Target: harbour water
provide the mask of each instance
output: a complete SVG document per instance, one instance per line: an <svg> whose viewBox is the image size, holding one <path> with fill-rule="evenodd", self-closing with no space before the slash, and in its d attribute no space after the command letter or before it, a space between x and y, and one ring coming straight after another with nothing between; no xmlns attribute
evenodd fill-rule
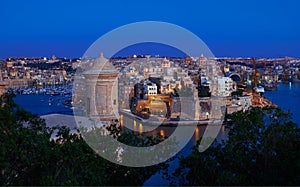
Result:
<svg viewBox="0 0 300 187"><path fill-rule="evenodd" d="M24 109L32 113L37 114L40 116L48 114L56 113L72 115L73 111L70 105L65 105L64 102L69 99L62 95L57 95L37 94L17 94L15 98L14 99L17 104Z"/></svg>
<svg viewBox="0 0 300 187"><path fill-rule="evenodd" d="M290 111L293 116L293 121L300 125L300 83L288 83L286 84L279 84L278 86L278 90L276 91L269 91L264 93L264 96L269 100L280 107L285 111L291 110Z"/></svg>
<svg viewBox="0 0 300 187"><path fill-rule="evenodd" d="M72 108L63 104L63 96L59 95L42 95L32 94L30 95L17 95L15 99L16 103L20 105L23 108L33 113L40 115L44 115L54 113L68 114L73 115ZM280 107L285 111L290 110L293 115L293 121L300 125L300 112L299 108L300 104L300 83L290 83L288 84L278 84L278 90L276 91L265 92L264 96L269 100ZM168 186L170 181L164 180L161 173L156 173L147 180L144 184L144 186L154 186L152 185ZM200 137L195 134L188 144L178 153L178 156L185 156L191 153L191 146L195 145L195 141ZM177 168L179 164L179 159L177 158L170 162L169 174ZM204 130L202 126L199 130L200 134L202 134ZM223 134L220 132L219 136Z"/></svg>
<svg viewBox="0 0 300 187"><path fill-rule="evenodd" d="M65 96L61 95L34 94L28 94L30 95L22 94L17 94L15 98L15 102L25 109L31 112L39 115L43 115L55 113L68 114L72 115L73 113L71 106L64 105L64 100L72 98L66 98ZM286 84L278 84L278 91L269 91L265 92L264 96L269 100L280 107L285 111L290 110L293 116L293 121L300 125L300 112L299 108L300 106L300 83L288 83Z"/></svg>

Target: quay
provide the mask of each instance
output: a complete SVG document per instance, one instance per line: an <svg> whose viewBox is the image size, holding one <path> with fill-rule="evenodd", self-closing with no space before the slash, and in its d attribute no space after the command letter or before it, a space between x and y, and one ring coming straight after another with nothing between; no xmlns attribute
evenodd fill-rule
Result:
<svg viewBox="0 0 300 187"><path fill-rule="evenodd" d="M140 117L133 114L129 111L124 110L120 110L120 120L121 124L126 122L127 123L134 124L136 123L145 125L150 126L159 126L157 125L164 126L169 126L173 127L178 125L191 126L205 126L209 124L210 125L219 125L223 122L222 121L221 119L210 119L200 120L180 119L170 119L152 120L144 119Z"/></svg>

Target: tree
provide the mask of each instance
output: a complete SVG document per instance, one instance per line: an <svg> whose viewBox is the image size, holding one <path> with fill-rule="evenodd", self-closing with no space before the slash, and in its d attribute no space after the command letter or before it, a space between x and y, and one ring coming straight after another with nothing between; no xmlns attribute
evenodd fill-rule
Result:
<svg viewBox="0 0 300 187"><path fill-rule="evenodd" d="M183 85L181 89L177 88L179 87L174 88L174 90L175 96L180 97L189 97L193 96L193 93L192 88L188 87L184 85Z"/></svg>
<svg viewBox="0 0 300 187"><path fill-rule="evenodd" d="M122 166L112 163L104 159L94 152L85 142L80 133L71 134L67 127L55 127L51 128L47 127L44 120L35 115L21 109L13 101L13 95L9 92L0 98L0 173L0 184L3 185L96 185L142 185L151 175L167 166L166 164L161 164L148 167L134 168ZM116 137L138 145L146 146L161 141L161 137L149 138L153 141L145 141L132 133L126 133L120 134L120 127L116 123L108 127L109 132ZM52 136L56 133L55 137Z"/></svg>
<svg viewBox="0 0 300 187"><path fill-rule="evenodd" d="M291 121L291 115L278 108L254 108L245 112L238 112L228 116L225 125L229 129L228 138L225 142L217 143L201 154L195 146L191 155L181 158L180 166L172 176L178 180L173 180L172 184L189 185L298 185L300 181L300 162L299 158L300 154L299 147L300 149L299 139L300 141L299 127Z"/></svg>
<svg viewBox="0 0 300 187"><path fill-rule="evenodd" d="M230 94L233 96L242 96L243 95L243 91L242 90L238 90L233 92Z"/></svg>
<svg viewBox="0 0 300 187"><path fill-rule="evenodd" d="M211 93L209 87L210 86L206 86L199 84L197 87L198 93L198 97L211 97Z"/></svg>

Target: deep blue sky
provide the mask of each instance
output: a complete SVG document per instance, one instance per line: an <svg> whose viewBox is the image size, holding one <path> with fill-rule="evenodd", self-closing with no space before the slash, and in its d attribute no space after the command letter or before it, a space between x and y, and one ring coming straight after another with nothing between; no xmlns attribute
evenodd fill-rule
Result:
<svg viewBox="0 0 300 187"><path fill-rule="evenodd" d="M165 57L179 57L183 58L187 56L188 54L185 53L178 49L171 46L159 43L149 42L143 42L145 43L140 43L126 47L117 52L113 57L123 57L137 55L147 55Z"/></svg>
<svg viewBox="0 0 300 187"><path fill-rule="evenodd" d="M18 0L0 0L0 58L18 56L50 56L54 54L60 57L80 57L95 40L105 33L115 28L132 22L153 20L174 23L187 29L199 36L208 46L216 56L249 57L280 57L285 56L300 57L300 16L299 11L300 1L281 0L272 0L267 1L259 0L237 1L225 0L216 1L212 0L200 1L151 0L147 1L137 0L119 0L95 1L85 0L81 1L53 0L46 1L38 0Z"/></svg>

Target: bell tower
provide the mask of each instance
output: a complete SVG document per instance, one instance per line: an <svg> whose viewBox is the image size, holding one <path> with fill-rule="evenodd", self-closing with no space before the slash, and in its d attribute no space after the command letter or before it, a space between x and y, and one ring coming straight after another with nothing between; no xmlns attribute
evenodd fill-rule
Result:
<svg viewBox="0 0 300 187"><path fill-rule="evenodd" d="M206 60L203 54L201 54L200 59L199 57L198 62L199 66L205 66L206 64Z"/></svg>

